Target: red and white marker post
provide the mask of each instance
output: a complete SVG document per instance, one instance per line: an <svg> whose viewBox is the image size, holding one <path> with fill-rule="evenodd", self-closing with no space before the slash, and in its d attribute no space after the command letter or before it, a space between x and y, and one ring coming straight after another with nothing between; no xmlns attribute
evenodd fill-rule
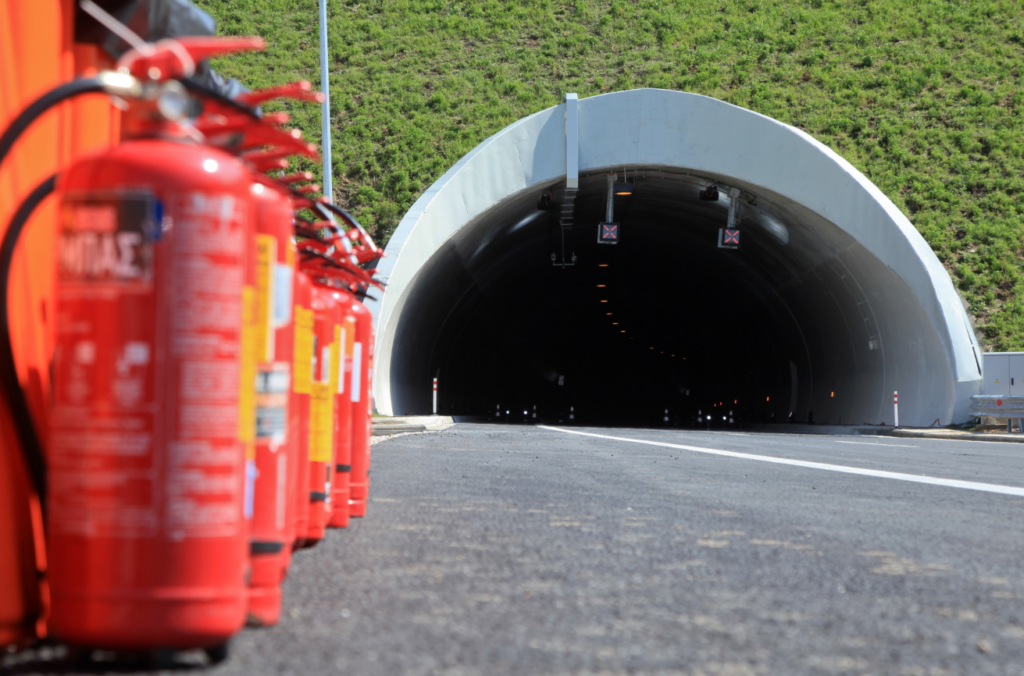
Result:
<svg viewBox="0 0 1024 676"><path fill-rule="evenodd" d="M438 384L438 380L435 376L433 379L433 408L432 410L434 415L437 415L437 398Z"/></svg>
<svg viewBox="0 0 1024 676"><path fill-rule="evenodd" d="M894 407L895 427L899 427L898 408L898 391L894 391Z"/></svg>

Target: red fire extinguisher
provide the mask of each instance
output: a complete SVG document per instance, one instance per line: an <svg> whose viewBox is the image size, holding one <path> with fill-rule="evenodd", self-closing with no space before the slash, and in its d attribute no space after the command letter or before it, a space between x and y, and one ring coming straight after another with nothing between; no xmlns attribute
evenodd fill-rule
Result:
<svg viewBox="0 0 1024 676"><path fill-rule="evenodd" d="M292 383L291 372L294 337L292 302L292 286L295 273L295 252L292 237L292 214L290 197L271 181L259 178L252 184L255 224L255 283L256 297L254 349L258 366L255 382L255 464L254 501L250 532L251 575L249 581L248 624L260 626L275 624L279 618L281 603L281 586L289 565L295 533L294 465L295 437L288 427Z"/></svg>
<svg viewBox="0 0 1024 676"><path fill-rule="evenodd" d="M333 293L341 312L341 323L338 328L338 336L339 350L342 362L338 370L338 386L336 392L336 407L337 429L335 448L335 472L332 484L332 506L329 527L342 528L349 526L349 512L352 454L352 408L350 404L349 390L351 386L352 362L355 340L355 320L350 306L355 302L351 294L340 290Z"/></svg>
<svg viewBox="0 0 1024 676"><path fill-rule="evenodd" d="M204 648L219 652L245 619L248 530L243 504L245 456L239 429L243 415L243 317L251 223L251 172L231 155L197 143L173 119L186 109L184 91L174 82L151 81L188 74L193 62L219 53L263 46L258 39L225 41L199 38L178 40L171 48L125 55L121 64L143 82L142 93L126 117L125 129L134 139L75 163L60 178L61 213L57 291L59 310L50 437L48 516L53 633L70 643L111 649Z"/></svg>
<svg viewBox="0 0 1024 676"><path fill-rule="evenodd" d="M315 329L314 377L311 394L309 455L310 477L309 489L310 509L309 523L306 534L307 544L314 544L324 537L326 527L331 515L332 477L335 462L336 416L338 366L341 362L339 340L341 310L332 292L317 285L313 289L312 305Z"/></svg>
<svg viewBox="0 0 1024 676"><path fill-rule="evenodd" d="M304 221L307 226L300 228L304 238L298 249L301 268L323 288L340 294L340 289L365 289L372 285L381 287L380 283L372 278L375 271L359 267L378 258L381 254L365 231L351 215L321 198L317 200L305 199L296 200L297 208L310 210L328 220L316 222ZM351 357L345 360L351 367L347 398L351 413L351 463L336 463L351 468L350 481L349 516L364 516L368 483L370 426L372 413L369 372L372 367L373 333L369 311L354 298L348 306L355 325ZM326 211L330 211L350 228L347 232L333 222ZM332 516L339 526L345 523L344 518Z"/></svg>
<svg viewBox="0 0 1024 676"><path fill-rule="evenodd" d="M293 405L289 412L289 431L294 433L295 440L294 467L295 488L293 497L295 514L294 522L295 536L293 548L304 547L309 526L310 512L309 488L310 482L310 413L313 378L313 364L315 344L314 335L314 312L312 308L312 285L307 275L297 271L294 277L292 377Z"/></svg>
<svg viewBox="0 0 1024 676"><path fill-rule="evenodd" d="M361 517L366 515L369 488L370 446L372 420L372 406L371 383L373 339L372 318L369 311L362 303L357 301L352 303L352 313L355 319L356 329L350 399L352 410L352 471L350 487L350 516Z"/></svg>

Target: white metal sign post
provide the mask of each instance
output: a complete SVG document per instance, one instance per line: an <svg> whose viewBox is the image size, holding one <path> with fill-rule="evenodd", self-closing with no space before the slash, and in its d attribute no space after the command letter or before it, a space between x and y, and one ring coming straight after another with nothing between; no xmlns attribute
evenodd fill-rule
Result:
<svg viewBox="0 0 1024 676"><path fill-rule="evenodd" d="M333 204L333 190L331 152L329 79L328 48L326 0L319 0L320 20L320 36L321 88L324 98L322 105L322 142L323 164L323 194Z"/></svg>

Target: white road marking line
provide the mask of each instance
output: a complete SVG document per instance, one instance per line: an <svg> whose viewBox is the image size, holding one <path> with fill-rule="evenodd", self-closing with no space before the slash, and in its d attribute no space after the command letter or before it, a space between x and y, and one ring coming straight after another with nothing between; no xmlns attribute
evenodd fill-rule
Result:
<svg viewBox="0 0 1024 676"><path fill-rule="evenodd" d="M902 448L914 448L917 447L912 445L908 445L900 444L902 445L889 444L870 442L863 442L841 441L836 440L835 443L850 444L862 445L875 446L882 446Z"/></svg>
<svg viewBox="0 0 1024 676"><path fill-rule="evenodd" d="M536 426L541 429L596 438L677 449L719 456L806 468L932 485L1024 497L1024 488L900 473L781 458L663 442L604 435L541 425Z"/></svg>

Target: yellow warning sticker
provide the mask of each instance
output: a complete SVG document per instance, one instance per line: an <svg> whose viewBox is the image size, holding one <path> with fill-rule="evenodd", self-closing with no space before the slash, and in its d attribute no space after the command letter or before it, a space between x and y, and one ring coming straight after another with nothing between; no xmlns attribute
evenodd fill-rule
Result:
<svg viewBox="0 0 1024 676"><path fill-rule="evenodd" d="M314 312L310 309L296 306L295 311L294 336L294 359L293 392L300 394L311 394L311 388L313 372L314 344Z"/></svg>
<svg viewBox="0 0 1024 676"><path fill-rule="evenodd" d="M331 392L338 392L340 379L339 374L343 372L343 363L341 360L341 352L342 338L343 334L341 325L334 325L334 332L333 341L330 346L330 362L331 366L329 376L329 381Z"/></svg>
<svg viewBox="0 0 1024 676"><path fill-rule="evenodd" d="M273 314L274 286L274 268L277 258L277 242L275 236L266 234L256 234L256 314L255 321L258 328L257 339L257 351L260 363L268 363L274 360L274 337Z"/></svg>
<svg viewBox="0 0 1024 676"><path fill-rule="evenodd" d="M315 462L331 462L333 457L334 407L335 398L329 382L314 382L312 385L310 415L309 460Z"/></svg>
<svg viewBox="0 0 1024 676"><path fill-rule="evenodd" d="M295 268L296 264L296 252L297 248L295 239L292 238L285 252L285 265L291 268Z"/></svg>
<svg viewBox="0 0 1024 676"><path fill-rule="evenodd" d="M242 292L242 323L239 404L239 422L238 437L245 447L246 458L250 460L255 459L255 392L257 367L255 311L254 306L256 292L251 286L245 285Z"/></svg>

